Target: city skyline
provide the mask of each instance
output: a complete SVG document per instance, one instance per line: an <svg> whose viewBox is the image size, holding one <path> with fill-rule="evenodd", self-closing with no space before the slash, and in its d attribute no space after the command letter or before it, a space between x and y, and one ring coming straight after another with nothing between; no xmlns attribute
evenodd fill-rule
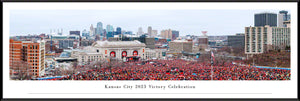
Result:
<svg viewBox="0 0 300 101"><path fill-rule="evenodd" d="M189 35L202 35L201 31L208 31L207 35L211 36L222 35L233 35L237 33L244 33L244 27L254 26L254 14L259 13L266 12L270 12L278 14L280 10L12 10L10 13L10 36L34 34L38 35L39 34L44 33L49 34L51 29L56 31L58 29L63 29L63 35L68 35L69 31L73 31L78 30L78 31L89 30L91 23L95 28L98 22L102 23L104 28L106 28L106 25L112 25L115 31L117 27L121 27L122 30L131 31L135 34L138 32L138 28L141 27L146 34L148 26L151 26L153 30L158 30L158 32L168 29L177 30L180 32L180 36ZM33 22L39 22L37 23L31 23ZM289 10L286 11L290 12Z"/></svg>

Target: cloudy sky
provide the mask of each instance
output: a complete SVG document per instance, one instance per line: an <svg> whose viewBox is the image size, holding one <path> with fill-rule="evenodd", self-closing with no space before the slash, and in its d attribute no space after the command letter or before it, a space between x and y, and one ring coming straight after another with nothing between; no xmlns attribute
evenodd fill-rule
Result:
<svg viewBox="0 0 300 101"><path fill-rule="evenodd" d="M148 26L152 26L152 30L158 30L159 34L161 30L166 29L178 30L181 36L189 34L192 35L201 35L201 31L208 31L207 35L231 35L244 32L244 27L254 25L254 13L269 12L278 13L280 10L209 10L201 9L203 10L196 9L194 10L10 10L10 36L21 35L33 34L50 33L50 29L63 29L63 34L68 35L70 30L79 30L81 31L85 29L89 30L91 23L95 28L97 22L102 22L105 29L107 24L113 25L114 29L121 26L122 30L131 31L135 34L138 30L139 27L142 27L144 32L146 32Z"/></svg>

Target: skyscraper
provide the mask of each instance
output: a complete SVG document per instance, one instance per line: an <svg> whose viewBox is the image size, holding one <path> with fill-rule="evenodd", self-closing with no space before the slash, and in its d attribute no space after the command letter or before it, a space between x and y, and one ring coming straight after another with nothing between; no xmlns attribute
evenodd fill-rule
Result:
<svg viewBox="0 0 300 101"><path fill-rule="evenodd" d="M148 32L147 32L150 37L152 36L152 27L150 25L148 28Z"/></svg>
<svg viewBox="0 0 300 101"><path fill-rule="evenodd" d="M91 23L90 30L90 34L89 32L90 35L88 36L94 36L95 32L94 30L95 30L92 24Z"/></svg>
<svg viewBox="0 0 300 101"><path fill-rule="evenodd" d="M82 32L82 37L87 37L85 38L89 37L89 34L87 30L85 28Z"/></svg>
<svg viewBox="0 0 300 101"><path fill-rule="evenodd" d="M106 37L106 39L110 39L108 38L113 37L114 32L107 32Z"/></svg>
<svg viewBox="0 0 300 101"><path fill-rule="evenodd" d="M166 30L162 30L161 33L161 37L169 39L172 39L172 30L170 29Z"/></svg>
<svg viewBox="0 0 300 101"><path fill-rule="evenodd" d="M103 30L103 34L102 38L106 38L107 34L107 33L106 29Z"/></svg>
<svg viewBox="0 0 300 101"><path fill-rule="evenodd" d="M266 50L273 49L283 49L287 46L290 46L290 28L286 27L271 27L267 25L268 26L260 27L245 27L245 53L248 54L259 54L265 52Z"/></svg>
<svg viewBox="0 0 300 101"><path fill-rule="evenodd" d="M112 25L108 25L107 24L106 29L107 34L109 32L113 32L114 30Z"/></svg>
<svg viewBox="0 0 300 101"><path fill-rule="evenodd" d="M179 31L173 30L172 31L172 40L175 40L178 36L179 38Z"/></svg>
<svg viewBox="0 0 300 101"><path fill-rule="evenodd" d="M122 27L117 27L116 30L116 35L120 35L122 31L121 28Z"/></svg>
<svg viewBox="0 0 300 101"><path fill-rule="evenodd" d="M290 20L290 14L288 14L288 11L285 11L283 10L279 12L278 17L278 27L288 27L282 23L284 23L284 21L286 21Z"/></svg>
<svg viewBox="0 0 300 101"><path fill-rule="evenodd" d="M104 36L103 35L103 26L102 22L98 22L97 24L96 31L96 35Z"/></svg>
<svg viewBox="0 0 300 101"><path fill-rule="evenodd" d="M256 13L254 19L255 27L264 27L266 25L270 25L272 27L277 27L277 14L273 13L258 13L257 15Z"/></svg>
<svg viewBox="0 0 300 101"><path fill-rule="evenodd" d="M137 34L139 36L145 33L143 31L141 26L140 28L139 26Z"/></svg>

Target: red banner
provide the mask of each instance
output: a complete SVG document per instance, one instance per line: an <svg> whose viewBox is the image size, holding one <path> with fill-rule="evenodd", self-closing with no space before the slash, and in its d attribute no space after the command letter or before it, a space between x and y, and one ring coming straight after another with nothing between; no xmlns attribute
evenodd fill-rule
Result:
<svg viewBox="0 0 300 101"><path fill-rule="evenodd" d="M111 57L115 57L116 56L114 51L113 50L110 54Z"/></svg>
<svg viewBox="0 0 300 101"><path fill-rule="evenodd" d="M125 51L122 52L122 57L126 57L127 56L127 52Z"/></svg>
<svg viewBox="0 0 300 101"><path fill-rule="evenodd" d="M133 51L133 56L137 56L138 54L138 52L137 51Z"/></svg>

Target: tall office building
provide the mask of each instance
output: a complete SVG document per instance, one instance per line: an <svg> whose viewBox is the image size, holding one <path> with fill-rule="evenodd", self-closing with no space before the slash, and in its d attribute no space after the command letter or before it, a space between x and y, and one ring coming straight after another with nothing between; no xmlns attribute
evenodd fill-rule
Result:
<svg viewBox="0 0 300 101"><path fill-rule="evenodd" d="M89 37L89 34L87 30L85 28L82 32L82 37L87 37L85 38Z"/></svg>
<svg viewBox="0 0 300 101"><path fill-rule="evenodd" d="M285 11L283 10L279 12L278 17L278 27L287 27L284 23L284 21L286 21L290 20L290 14L288 14L288 11Z"/></svg>
<svg viewBox="0 0 300 101"><path fill-rule="evenodd" d="M95 32L95 30L92 24L91 23L90 29L89 36L94 36Z"/></svg>
<svg viewBox="0 0 300 101"><path fill-rule="evenodd" d="M120 27L117 27L116 30L116 35L120 35L122 31Z"/></svg>
<svg viewBox="0 0 300 101"><path fill-rule="evenodd" d="M243 33L239 33L235 35L231 35L227 36L227 42L228 46L235 47L240 47L244 48L245 42L245 34Z"/></svg>
<svg viewBox="0 0 300 101"><path fill-rule="evenodd" d="M103 31L103 35L101 40L104 40L102 39L107 37L107 32L105 28Z"/></svg>
<svg viewBox="0 0 300 101"><path fill-rule="evenodd" d="M106 29L107 34L109 32L113 32L114 30L112 25L108 25L107 24Z"/></svg>
<svg viewBox="0 0 300 101"><path fill-rule="evenodd" d="M170 29L166 30L162 30L161 33L161 37L165 38L172 39L172 30Z"/></svg>
<svg viewBox="0 0 300 101"><path fill-rule="evenodd" d="M114 32L107 32L106 37L106 39L108 39L114 36Z"/></svg>
<svg viewBox="0 0 300 101"><path fill-rule="evenodd" d="M147 34L151 37L152 35L152 27L150 26L148 26L148 30Z"/></svg>
<svg viewBox="0 0 300 101"><path fill-rule="evenodd" d="M102 22L98 22L97 24L96 31L96 35L98 35L102 36L103 34L103 26Z"/></svg>
<svg viewBox="0 0 300 101"><path fill-rule="evenodd" d="M142 31L142 27L139 27L138 30L137 35L140 36L144 34L143 29Z"/></svg>
<svg viewBox="0 0 300 101"><path fill-rule="evenodd" d="M10 57L10 71L11 73L18 72L23 72L19 70L26 70L27 74L31 75L35 77L42 76L45 74L45 42L43 41L34 42L28 41L15 41L12 39L10 39L10 53L9 51ZM23 67L26 67L26 69L19 69Z"/></svg>
<svg viewBox="0 0 300 101"><path fill-rule="evenodd" d="M256 13L254 19L255 27L265 27L263 26L268 25L272 27L277 27L277 14L273 13L258 13L257 15Z"/></svg>
<svg viewBox="0 0 300 101"><path fill-rule="evenodd" d="M175 40L178 36L179 38L179 31L173 30L172 31L172 40Z"/></svg>
<svg viewBox="0 0 300 101"><path fill-rule="evenodd" d="M271 49L283 49L287 46L290 46L290 28L286 27L271 27L268 25L267 25L263 27L246 27L245 30L245 53L248 54L259 54Z"/></svg>

